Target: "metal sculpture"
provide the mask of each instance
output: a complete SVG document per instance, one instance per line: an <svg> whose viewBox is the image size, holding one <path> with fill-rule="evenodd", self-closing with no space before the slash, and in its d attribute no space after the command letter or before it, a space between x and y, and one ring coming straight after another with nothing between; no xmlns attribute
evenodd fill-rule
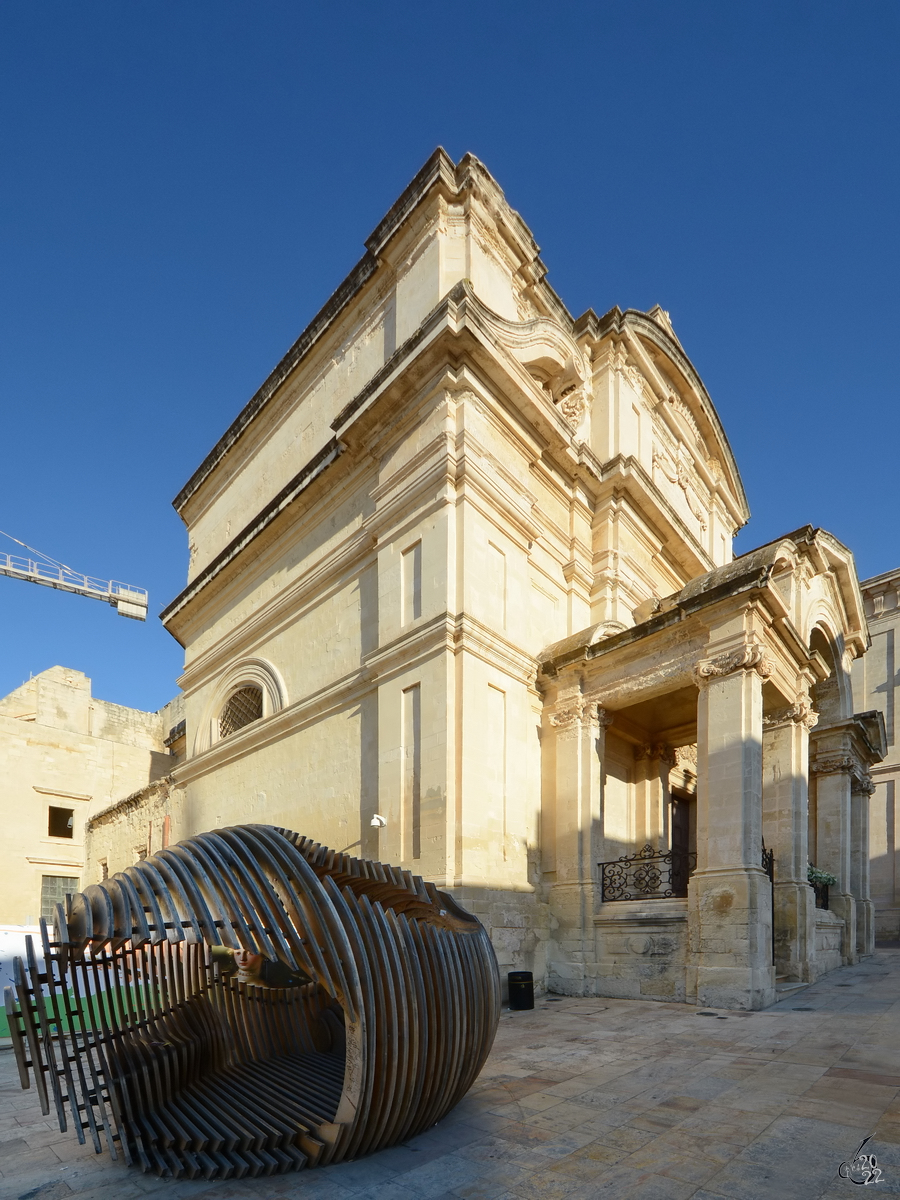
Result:
<svg viewBox="0 0 900 1200"><path fill-rule="evenodd" d="M91 1137L94 1147L164 1176L220 1178L270 1174L359 1157L411 1137L436 1123L466 1093L487 1057L496 1031L500 999L496 959L484 927L446 895L407 871L337 853L285 829L249 824L201 834L150 857L59 905L52 931L41 921L44 961L40 964L29 938L26 964L16 959L16 988L6 990L6 1006L22 1087L30 1087L30 1069L45 1115L53 1098L62 1130L70 1118L80 1143Z"/></svg>

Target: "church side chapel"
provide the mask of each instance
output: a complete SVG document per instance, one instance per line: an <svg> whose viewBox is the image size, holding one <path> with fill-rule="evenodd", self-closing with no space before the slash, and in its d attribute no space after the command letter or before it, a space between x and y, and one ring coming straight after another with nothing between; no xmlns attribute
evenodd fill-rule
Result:
<svg viewBox="0 0 900 1200"><path fill-rule="evenodd" d="M502 970L532 969L538 985L560 993L654 998L753 1010L773 1003L778 982L805 982L873 950L874 918L867 873L869 770L886 752L882 715L853 712L850 671L869 639L852 553L827 532L806 526L735 560L731 541L750 515L738 468L712 401L663 310L570 314L549 283L533 236L485 167L470 154L456 164L439 148L369 237L363 257L175 498L190 539L189 583L162 616L185 650L186 758L174 769L180 802L172 839L247 821L286 827L345 854L396 864L446 890L488 928Z"/></svg>

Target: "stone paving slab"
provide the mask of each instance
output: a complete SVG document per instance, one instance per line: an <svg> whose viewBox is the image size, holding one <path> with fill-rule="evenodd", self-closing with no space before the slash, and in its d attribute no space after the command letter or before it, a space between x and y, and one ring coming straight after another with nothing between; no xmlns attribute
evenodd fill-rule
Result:
<svg viewBox="0 0 900 1200"><path fill-rule="evenodd" d="M640 1001L544 997L531 1012L504 1012L495 1047L472 1091L442 1123L409 1142L356 1162L275 1178L226 1182L160 1180L97 1156L40 1114L34 1092L20 1092L12 1054L0 1048L0 1200L142 1200L163 1194L172 1200L515 1200L831 1200L859 1194L859 1185L837 1175L840 1162L851 1159L865 1137L883 1175L871 1195L900 1195L900 947L890 947L801 991L791 992L764 1013L718 1011L711 1017L690 1006Z"/></svg>

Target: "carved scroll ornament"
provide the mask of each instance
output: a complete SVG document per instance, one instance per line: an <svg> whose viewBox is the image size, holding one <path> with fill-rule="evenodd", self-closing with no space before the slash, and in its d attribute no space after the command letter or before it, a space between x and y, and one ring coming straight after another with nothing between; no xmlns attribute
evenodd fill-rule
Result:
<svg viewBox="0 0 900 1200"><path fill-rule="evenodd" d="M764 726L771 728L791 722L795 724L802 724L809 730L813 729L819 721L819 713L813 709L808 697L800 697L793 705L774 711L764 718Z"/></svg>
<svg viewBox="0 0 900 1200"><path fill-rule="evenodd" d="M707 514L703 508L703 498L691 479L690 472L680 458L670 459L663 449L654 449L653 456L653 465L659 468L668 481L680 487L684 493L688 507L694 517L699 523L701 530L705 531L708 527ZM671 471L667 466L667 460L672 463Z"/></svg>
<svg viewBox="0 0 900 1200"><path fill-rule="evenodd" d="M708 683L710 679L726 676L740 670L754 670L763 678L767 678L773 673L773 665L764 648L755 642L748 642L737 649L698 662L694 667L693 674L698 686Z"/></svg>
<svg viewBox="0 0 900 1200"><path fill-rule="evenodd" d="M562 698L549 713L550 724L562 734L575 734L587 723L594 724L605 730L613 723L614 714L600 706L595 698L589 695L576 695Z"/></svg>
<svg viewBox="0 0 900 1200"><path fill-rule="evenodd" d="M337 853L285 829L247 824L191 837L70 898L67 913L58 905L54 932L42 921L43 963L28 938L27 966L15 959L16 988L6 990L6 1008L22 1087L29 1087L31 1071L44 1114L54 1101L62 1130L71 1120L79 1140L159 1175L178 1178L269 1175L359 1157L403 1141L432 1126L464 1096L488 1055L498 1023L500 998L496 960L486 930L447 895L407 871Z"/></svg>
<svg viewBox="0 0 900 1200"><path fill-rule="evenodd" d="M811 774L831 774L845 772L852 772L857 766L856 760L851 755L835 755L810 761L809 769Z"/></svg>
<svg viewBox="0 0 900 1200"><path fill-rule="evenodd" d="M697 743L676 747L675 754L676 765L683 770L696 775L697 771L698 753Z"/></svg>
<svg viewBox="0 0 900 1200"><path fill-rule="evenodd" d="M572 430L577 429L587 409L587 402L583 386L571 384L560 395L556 403L558 410Z"/></svg>
<svg viewBox="0 0 900 1200"><path fill-rule="evenodd" d="M635 761L645 760L658 761L668 765L675 765L677 760L676 753L671 746L664 742L655 742L636 746L634 751Z"/></svg>

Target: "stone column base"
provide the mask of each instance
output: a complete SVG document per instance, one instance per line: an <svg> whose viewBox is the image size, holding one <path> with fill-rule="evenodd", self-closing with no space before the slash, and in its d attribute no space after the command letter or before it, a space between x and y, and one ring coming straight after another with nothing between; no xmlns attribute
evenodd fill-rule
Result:
<svg viewBox="0 0 900 1200"><path fill-rule="evenodd" d="M875 904L870 900L856 900L857 951L860 956L867 955L874 953Z"/></svg>
<svg viewBox="0 0 900 1200"><path fill-rule="evenodd" d="M548 968L548 985L550 990L561 994L577 996L595 994L597 972L595 934L593 922L596 885L590 881L553 884L549 899L552 927L550 957Z"/></svg>
<svg viewBox="0 0 900 1200"><path fill-rule="evenodd" d="M688 1000L703 1006L759 1010L775 1002L775 971L772 961L770 880L760 868L724 868L695 872L689 883L689 924L690 956L686 979Z"/></svg>
<svg viewBox="0 0 900 1200"><path fill-rule="evenodd" d="M806 882L786 880L782 882L776 881L774 888L774 909L776 974L798 982L811 982L816 976L815 962L816 946L816 914L814 889Z"/></svg>
<svg viewBox="0 0 900 1200"><path fill-rule="evenodd" d="M829 910L841 919L843 926L841 952L843 965L851 965L857 962L859 958L857 947L857 904L855 899L850 893L837 893L829 891Z"/></svg>

